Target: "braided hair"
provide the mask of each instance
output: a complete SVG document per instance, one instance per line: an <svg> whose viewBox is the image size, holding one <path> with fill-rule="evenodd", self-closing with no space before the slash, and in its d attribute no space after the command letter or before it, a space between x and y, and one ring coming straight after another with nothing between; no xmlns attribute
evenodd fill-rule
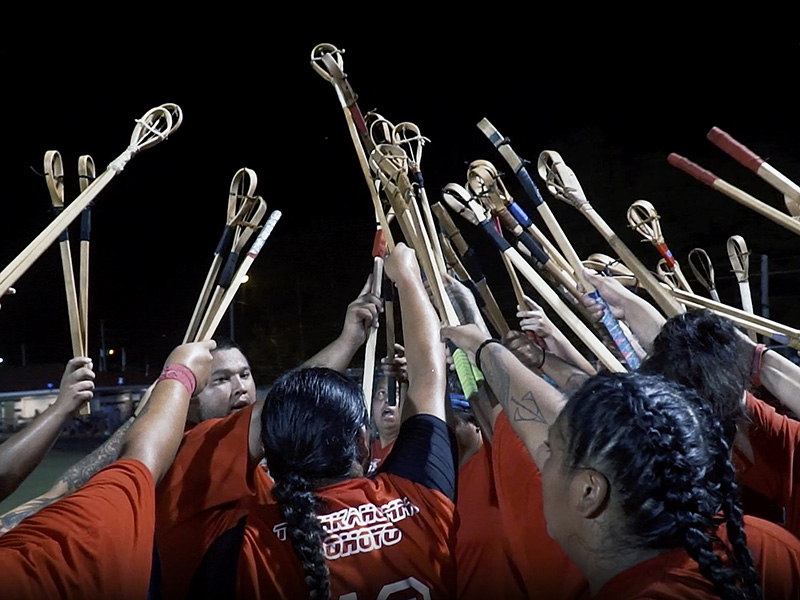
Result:
<svg viewBox="0 0 800 600"><path fill-rule="evenodd" d="M653 349L639 368L639 372L661 375L695 390L700 397L707 401L722 425L727 442L732 445L738 422L745 413L742 402L748 379L751 352L731 321L708 310L702 309L687 312L670 318L663 326L653 343Z"/></svg>
<svg viewBox="0 0 800 600"><path fill-rule="evenodd" d="M325 532L317 516L322 504L313 490L325 481L346 479L351 476L354 464L362 464L365 457L358 444L359 433L368 421L363 393L358 384L336 371L326 368L306 368L288 372L276 380L266 396L262 416L262 441L265 447L265 455L274 484L271 492L287 524L287 534L306 574L305 581L309 588L309 597L313 599L329 599L330 586L323 544Z"/></svg>
<svg viewBox="0 0 800 600"><path fill-rule="evenodd" d="M746 540L734 469L730 459L730 448L712 411L694 392L659 376L628 373L600 375L587 381L569 400L558 419L565 434L567 460L571 468L592 468L605 475L626 519L620 531L624 543L635 547L662 550L682 548L698 563L700 571L723 599L761 598L761 587ZM717 535L717 529L725 522L729 547Z"/></svg>

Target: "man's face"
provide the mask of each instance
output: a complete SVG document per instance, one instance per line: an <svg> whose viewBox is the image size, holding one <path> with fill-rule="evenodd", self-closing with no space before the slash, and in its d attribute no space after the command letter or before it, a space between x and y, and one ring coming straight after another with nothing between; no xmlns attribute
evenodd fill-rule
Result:
<svg viewBox="0 0 800 600"><path fill-rule="evenodd" d="M384 376L377 380L375 392L372 401L372 415L379 432L384 436L389 437L396 437L400 427L399 402L392 406L388 404L389 399L388 394L388 381Z"/></svg>
<svg viewBox="0 0 800 600"><path fill-rule="evenodd" d="M256 389L248 361L239 349L231 348L213 351L212 357L211 373L208 384L196 397L199 405L200 420L225 417L255 402L256 398Z"/></svg>

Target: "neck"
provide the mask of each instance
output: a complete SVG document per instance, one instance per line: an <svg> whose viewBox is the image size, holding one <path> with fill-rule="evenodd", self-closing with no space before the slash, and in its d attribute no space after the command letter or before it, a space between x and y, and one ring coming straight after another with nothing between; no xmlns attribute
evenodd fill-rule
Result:
<svg viewBox="0 0 800 600"><path fill-rule="evenodd" d="M660 550L642 549L625 549L602 555L593 553L587 554L579 558L570 556L583 573L588 581L592 597L597 595L604 586L616 576L631 568L664 552Z"/></svg>
<svg viewBox="0 0 800 600"><path fill-rule="evenodd" d="M397 438L397 432L383 433L379 433L379 438L381 443L381 447L384 448L391 443Z"/></svg>

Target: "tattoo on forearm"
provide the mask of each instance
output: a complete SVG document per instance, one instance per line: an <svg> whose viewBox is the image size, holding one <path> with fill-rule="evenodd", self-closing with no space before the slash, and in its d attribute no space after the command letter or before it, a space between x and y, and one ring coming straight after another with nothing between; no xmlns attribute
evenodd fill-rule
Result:
<svg viewBox="0 0 800 600"><path fill-rule="evenodd" d="M544 417L540 408L534 397L532 392L528 392L521 400L511 397L508 399L515 409L512 418L516 421L528 421L541 423L547 425L547 421Z"/></svg>
<svg viewBox="0 0 800 600"><path fill-rule="evenodd" d="M0 537L18 525L21 521L45 507L53 502L58 498L36 498L0 516Z"/></svg>
<svg viewBox="0 0 800 600"><path fill-rule="evenodd" d="M122 440L133 422L132 417L116 430L101 446L71 467L58 479L67 486L69 493L81 487L96 473L113 462L118 458Z"/></svg>
<svg viewBox="0 0 800 600"><path fill-rule="evenodd" d="M494 348L495 343L486 347L482 365L485 377L489 381L497 399L500 403L509 419L519 422L534 422L549 425L541 409L532 392L528 391L521 399L515 398L511 392L511 380L509 374L497 359L500 352L500 348Z"/></svg>

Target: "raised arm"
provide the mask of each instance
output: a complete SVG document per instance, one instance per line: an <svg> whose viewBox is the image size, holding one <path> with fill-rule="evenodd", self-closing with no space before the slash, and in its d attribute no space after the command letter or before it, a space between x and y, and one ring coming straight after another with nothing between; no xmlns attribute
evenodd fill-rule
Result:
<svg viewBox="0 0 800 600"><path fill-rule="evenodd" d="M71 419L75 410L92 398L94 387L94 376L91 359L84 357L77 357L70 360L67 364L61 380L58 397L47 409L37 416L23 429L12 436L0 446L0 501L10 495L40 462L51 447L67 421Z"/></svg>
<svg viewBox="0 0 800 600"><path fill-rule="evenodd" d="M394 283L397 288L402 318L403 337L405 348L408 383L402 418L406 419L416 414L430 414L445 420L446 363L444 346L439 335L440 321L425 288L414 251L400 242L385 260L384 272Z"/></svg>
<svg viewBox="0 0 800 600"><path fill-rule="evenodd" d="M544 350L528 338L522 331L510 330L502 339L503 345L507 348L527 367L536 374L543 373L553 381L559 390L565 393L571 392L581 386L590 376L587 372L564 360L559 356Z"/></svg>
<svg viewBox="0 0 800 600"><path fill-rule="evenodd" d="M211 351L215 348L216 342L210 340L180 345L175 348L168 357L161 375L155 384L148 403L135 419L122 442L119 458L131 458L140 461L149 469L157 484L164 475L174 459L183 436L190 397L204 388L209 378L212 359Z"/></svg>
<svg viewBox="0 0 800 600"><path fill-rule="evenodd" d="M753 351L753 356L751 370L751 378L762 385L784 406L796 415L800 415L800 367L776 351L766 351L765 347L761 345L757 346L749 337L742 333L741 337Z"/></svg>
<svg viewBox="0 0 800 600"><path fill-rule="evenodd" d="M382 300L370 292L372 281L371 274L357 298L348 305L342 330L339 336L324 348L303 363L300 367L327 367L343 373L347 370L356 352L366 341L371 329L378 326L378 316L382 309Z"/></svg>
<svg viewBox="0 0 800 600"><path fill-rule="evenodd" d="M487 381L517 434L523 442L539 468L542 468L546 458L541 451L547 438L548 428L554 421L566 401L565 397L556 389L533 372L516 358L512 352L495 340L484 344L489 339L473 324L455 327L443 327L441 331L442 337L451 341L467 353L471 360L476 361L476 352L480 348L479 365Z"/></svg>
<svg viewBox="0 0 800 600"><path fill-rule="evenodd" d="M611 309L616 319L626 323L644 351L648 353L652 350L652 342L658 334L666 320L663 314L654 306L624 286L614 278L600 275L588 269L584 269L584 274L589 282L595 287ZM584 294L581 299L590 310L601 311L596 301ZM596 318L602 317L602 313L597 313Z"/></svg>
<svg viewBox="0 0 800 600"><path fill-rule="evenodd" d="M525 294L525 300L527 307L518 306L518 311L516 315L520 320L520 328L523 332L532 331L545 341L547 348L551 353L565 362L578 368L590 375L596 374L596 370L592 365L576 348L559 328L554 325L545 312L543 308Z"/></svg>

